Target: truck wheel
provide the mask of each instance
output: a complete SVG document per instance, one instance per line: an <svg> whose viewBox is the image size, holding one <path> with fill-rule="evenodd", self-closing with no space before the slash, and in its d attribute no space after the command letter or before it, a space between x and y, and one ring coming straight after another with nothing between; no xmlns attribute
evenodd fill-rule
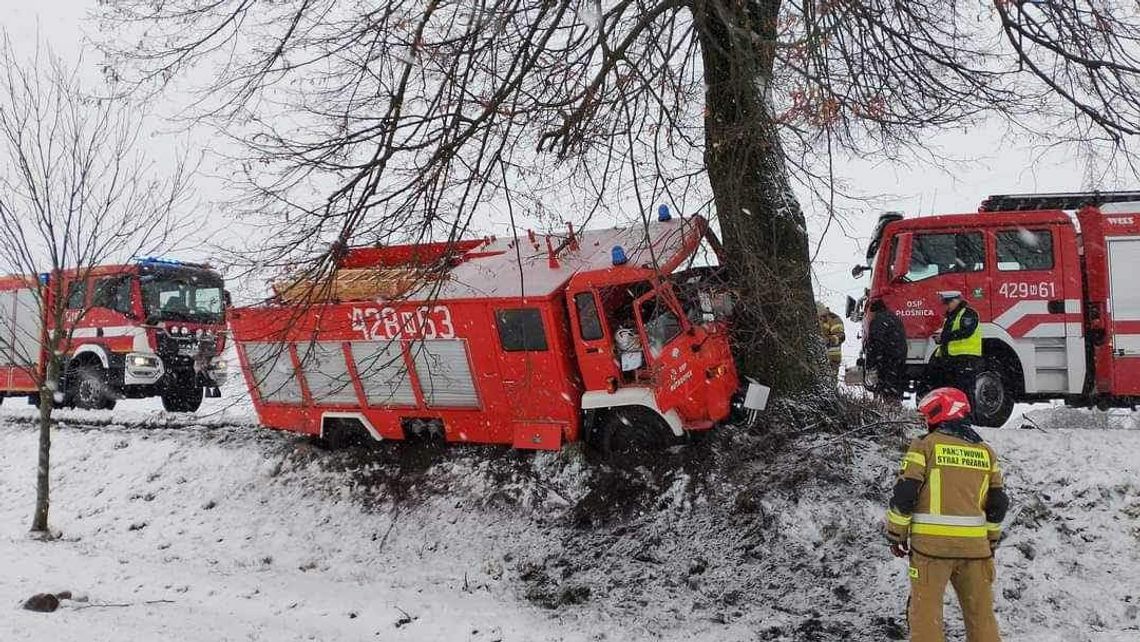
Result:
<svg viewBox="0 0 1140 642"><path fill-rule="evenodd" d="M78 408L85 409L113 409L116 403L112 393L107 383L106 374L103 368L94 364L84 364L74 368L68 378L69 384L68 394L71 404Z"/></svg>
<svg viewBox="0 0 1140 642"><path fill-rule="evenodd" d="M1002 427L1012 414L1014 403L1013 395L1008 376L999 363L987 362L983 371L979 372L975 379L973 399L973 420L977 425L992 427Z"/></svg>
<svg viewBox="0 0 1140 642"><path fill-rule="evenodd" d="M196 412L201 405L204 395L204 388L189 381L186 386L163 391L161 397L164 409L168 412Z"/></svg>
<svg viewBox="0 0 1140 642"><path fill-rule="evenodd" d="M602 453L607 456L654 452L673 444L676 440L672 432L664 421L651 410L634 407L612 409L600 422L598 440Z"/></svg>

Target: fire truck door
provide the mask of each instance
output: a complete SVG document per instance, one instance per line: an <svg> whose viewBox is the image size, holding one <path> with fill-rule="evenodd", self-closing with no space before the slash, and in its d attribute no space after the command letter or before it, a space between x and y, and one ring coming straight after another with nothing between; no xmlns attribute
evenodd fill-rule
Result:
<svg viewBox="0 0 1140 642"><path fill-rule="evenodd" d="M499 359L500 374L511 416L516 420L536 420L549 419L550 409L565 406L565 401L561 399L563 391L558 380L560 370L550 347L548 333L551 329L541 307L520 307L495 310L494 315L500 350Z"/></svg>
<svg viewBox="0 0 1140 642"><path fill-rule="evenodd" d="M1113 364L1113 393L1117 395L1131 395L1140 394L1140 288L1135 285L1136 274L1140 274L1140 238L1108 239L1109 282Z"/></svg>
<svg viewBox="0 0 1140 642"><path fill-rule="evenodd" d="M570 303L575 349L583 385L585 390L604 390L609 379L620 379L620 374L612 342L601 313L597 295L593 290L574 293Z"/></svg>
<svg viewBox="0 0 1140 642"><path fill-rule="evenodd" d="M688 326L680 306L672 292L664 289L656 289L636 300L635 310L645 354L657 384L657 401L663 411L694 401L694 397L699 391L704 372L696 374L692 358L693 352L683 339Z"/></svg>
<svg viewBox="0 0 1140 642"><path fill-rule="evenodd" d="M898 314L903 321L908 339L908 360L924 360L934 345L929 339L940 331L944 318L944 309L939 299L939 291L959 291L972 306L985 305L979 312L984 322L988 312L984 238L981 232L939 232L915 233L912 239L908 267L905 274L894 275L894 267L889 277L891 283L886 304ZM903 252L893 243L890 266L897 260L896 253Z"/></svg>

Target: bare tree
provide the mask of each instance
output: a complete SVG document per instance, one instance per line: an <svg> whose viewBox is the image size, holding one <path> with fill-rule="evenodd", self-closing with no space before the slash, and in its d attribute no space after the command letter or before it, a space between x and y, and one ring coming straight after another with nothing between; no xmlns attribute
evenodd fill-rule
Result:
<svg viewBox="0 0 1140 642"><path fill-rule="evenodd" d="M281 230L260 258L268 267L308 261L313 273L332 270L334 249L344 244L455 238L472 223L472 211L502 207L541 216L553 210L575 212L579 225L597 211L633 199L642 213L658 201L682 203L687 211L715 210L740 300L736 329L742 370L786 390L805 387L821 362L811 298L809 244L796 188L824 196L833 185L832 157L841 152L891 158L908 148L919 150L930 131L995 115L1022 131L1030 129L1052 140L1099 142L1130 160L1127 144L1140 127L1138 22L1135 6L1114 0L956 2L865 0L566 0L415 0L169 1L104 0L98 13L107 34L107 74L153 89L172 82L201 92L185 116L217 126L245 147L235 159L257 216L275 216Z"/></svg>
<svg viewBox="0 0 1140 642"><path fill-rule="evenodd" d="M122 102L83 94L75 66L69 66L49 52L38 50L30 60L17 56L5 34L0 43L0 231L0 268L12 274L0 286L0 369L13 382L6 394L25 388L39 403L39 438L36 503L31 531L48 533L51 432L53 409L66 400L60 377L66 374L67 354L72 335L86 310L69 306L70 286L84 283L95 266L153 253L171 241L180 221L171 215L184 202L187 182L181 165L169 176L158 176L152 163L139 151L141 115Z"/></svg>

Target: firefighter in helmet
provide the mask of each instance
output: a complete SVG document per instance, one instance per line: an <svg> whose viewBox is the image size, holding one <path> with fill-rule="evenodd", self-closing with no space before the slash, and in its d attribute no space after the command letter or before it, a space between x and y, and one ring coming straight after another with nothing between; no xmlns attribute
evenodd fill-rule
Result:
<svg viewBox="0 0 1140 642"><path fill-rule="evenodd" d="M907 607L912 642L943 642L943 595L948 582L953 585L963 612L968 642L1001 642L992 603L993 551L1000 537L1000 525L1010 505L1003 487L1003 477L995 454L966 420L969 415L969 402L965 394L954 388L938 388L927 394L917 405L927 425L928 435L912 441L903 459L887 513L887 535L892 553L897 557L909 556L910 599Z"/></svg>
<svg viewBox="0 0 1140 642"><path fill-rule="evenodd" d="M834 377L837 377L842 359L842 344L845 339L845 329L842 319L822 303L817 302L816 306L819 323L820 333L825 343L827 360Z"/></svg>
<svg viewBox="0 0 1140 642"><path fill-rule="evenodd" d="M964 299L960 290L938 292L939 296L946 309L942 330L933 338L938 345L931 363L930 387L951 386L966 393L972 404L974 399L975 377L980 366L983 352L982 333L978 314Z"/></svg>

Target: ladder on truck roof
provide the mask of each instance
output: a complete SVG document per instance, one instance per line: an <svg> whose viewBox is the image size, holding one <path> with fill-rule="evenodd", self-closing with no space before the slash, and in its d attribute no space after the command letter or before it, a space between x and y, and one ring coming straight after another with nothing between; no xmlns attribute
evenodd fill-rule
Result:
<svg viewBox="0 0 1140 642"><path fill-rule="evenodd" d="M1140 202L1140 191L1091 191L1083 192L1027 194L991 195L984 200L979 208L979 212L1033 211L1058 209L1065 210L1076 210L1088 205L1098 206L1110 203L1133 202Z"/></svg>

